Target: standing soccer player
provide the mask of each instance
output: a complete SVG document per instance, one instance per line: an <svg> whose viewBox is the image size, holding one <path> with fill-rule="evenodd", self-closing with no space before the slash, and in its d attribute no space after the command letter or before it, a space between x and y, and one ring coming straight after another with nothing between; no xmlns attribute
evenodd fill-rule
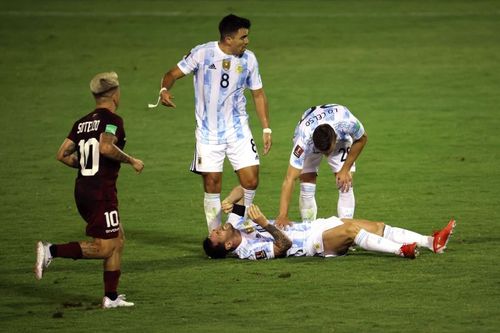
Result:
<svg viewBox="0 0 500 333"><path fill-rule="evenodd" d="M209 232L221 225L221 206L220 197L222 182L223 164L226 154L237 174L244 191L244 204L247 208L252 204L258 184L259 168L259 155L248 122L244 92L246 88L250 89L263 131L264 156L268 153L272 145L267 98L264 92L255 55L247 49L250 20L230 14L223 18L219 24L220 40L196 46L174 67L164 75L160 95L162 104L168 107L175 107L171 90L175 81L190 73L194 76L196 129L196 147L190 170L202 175L205 193L204 200L204 209Z"/></svg>
<svg viewBox="0 0 500 333"><path fill-rule="evenodd" d="M71 242L66 244L53 244L37 241L36 252L35 277L39 280L54 257L78 259L104 259L104 297L102 303L103 308L127 307L135 304L125 300L125 295L118 295L117 288L119 282L122 253L125 241L123 227L119 218L116 182L121 163L129 163L138 174L145 168L143 162L123 152L126 138L122 118L116 113L120 100L120 91L117 73L111 72L98 74L89 82L96 104L95 110L75 122L69 134L57 152L57 159L68 166L79 169L74 192L76 204L80 214L87 223L86 236L94 237L92 241Z"/></svg>
<svg viewBox="0 0 500 333"><path fill-rule="evenodd" d="M337 207L338 218L353 218L355 203L352 181L352 174L355 170L355 162L367 142L367 135L361 122L344 106L332 104L314 106L306 110L295 129L293 148L290 157L290 163L282 187L279 214L275 221L277 225L289 225L288 211L291 195L293 191L295 180L300 177L300 187L299 208L303 222L316 220L317 208L315 197L317 172L323 155L325 156L336 178L336 182L339 192Z"/></svg>

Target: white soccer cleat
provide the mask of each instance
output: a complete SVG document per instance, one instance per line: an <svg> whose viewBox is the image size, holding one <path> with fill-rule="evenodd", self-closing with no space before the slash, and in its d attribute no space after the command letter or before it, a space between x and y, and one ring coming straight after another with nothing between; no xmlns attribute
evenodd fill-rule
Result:
<svg viewBox="0 0 500 333"><path fill-rule="evenodd" d="M106 296L103 299L102 304L102 308L104 309L122 307L129 307L134 306L134 302L127 302L125 296L127 296L123 294L117 296L116 300L112 300Z"/></svg>
<svg viewBox="0 0 500 333"><path fill-rule="evenodd" d="M50 244L42 242L43 241L38 241L36 245L36 262L34 268L35 278L38 280L42 279L44 270L48 267L51 262L52 259L50 255L50 251L49 248Z"/></svg>

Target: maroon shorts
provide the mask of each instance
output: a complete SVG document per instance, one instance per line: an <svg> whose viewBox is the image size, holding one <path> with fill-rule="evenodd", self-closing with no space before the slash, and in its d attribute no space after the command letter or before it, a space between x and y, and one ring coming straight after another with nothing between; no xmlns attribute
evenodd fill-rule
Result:
<svg viewBox="0 0 500 333"><path fill-rule="evenodd" d="M79 212L83 219L87 222L86 235L94 238L109 239L118 237L120 228L118 205L118 201L115 195L114 199L107 196L107 200L97 199L89 195L88 191L82 191L82 187L76 186L75 189L75 201Z"/></svg>

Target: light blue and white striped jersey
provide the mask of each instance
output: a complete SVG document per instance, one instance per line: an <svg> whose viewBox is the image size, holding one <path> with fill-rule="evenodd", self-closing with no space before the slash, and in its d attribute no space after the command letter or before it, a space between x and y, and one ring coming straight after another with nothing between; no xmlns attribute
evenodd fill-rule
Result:
<svg viewBox="0 0 500 333"><path fill-rule="evenodd" d="M274 258L274 247L273 249L274 238L264 229L250 220L244 221L243 217L238 216L232 213L227 222L232 224L234 228L240 230L242 238L242 243L232 252L242 259L248 259L252 260L265 259L270 259ZM311 233L312 224L309 222L294 223L286 228L284 232L292 242L292 246L287 252L286 256L305 256L307 253L307 240ZM275 220L270 220L271 225L275 223Z"/></svg>
<svg viewBox="0 0 500 333"><path fill-rule="evenodd" d="M206 144L222 144L234 142L244 137L245 131L250 131L248 124L248 115L246 111L246 99L244 95L245 88L252 90L261 89L263 85L259 73L257 60L253 52L247 50L240 56L226 55L219 47L217 41L196 46L177 65L184 74L194 73L195 106L196 122L197 122L196 137L199 142Z"/></svg>
<svg viewBox="0 0 500 333"><path fill-rule="evenodd" d="M335 104L325 104L311 107L305 111L301 119L295 129L293 140L293 148L290 157L290 165L298 169L303 169L305 158L310 154L316 151L314 145L312 138L314 130L320 125L325 124L329 124L334 130L337 136L337 141L346 140L350 138L355 141L361 138L365 131L363 126L359 120L344 106Z"/></svg>

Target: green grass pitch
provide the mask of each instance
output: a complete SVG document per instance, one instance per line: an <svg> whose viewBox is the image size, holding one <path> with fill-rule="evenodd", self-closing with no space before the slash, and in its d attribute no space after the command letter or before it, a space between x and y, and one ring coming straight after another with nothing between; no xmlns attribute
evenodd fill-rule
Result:
<svg viewBox="0 0 500 333"><path fill-rule="evenodd" d="M19 0L0 3L0 332L279 332L498 332L500 328L499 208L500 199L500 5L499 1L384 1L117 1L49 1ZM203 191L200 177L188 173L194 146L193 88L191 76L177 82L173 90L177 108L148 111L146 105L156 100L161 76L195 45L217 39L217 25L221 17L231 12L252 19L249 48L256 53L270 106L273 147L269 155L261 158L260 184L255 201L270 218L277 213L281 182L287 167L294 127L304 109L320 103L345 104L364 123L370 141L360 157L355 178L356 216L428 233L445 225L451 216L459 223L445 255L425 252L414 261L360 251L341 259L291 258L266 262L216 261L205 259L200 244L206 232L202 203ZM105 311L98 308L103 289L101 261L54 260L42 281L35 281L32 272L35 240L62 242L84 239L84 225L72 201L75 172L55 161L55 153L76 119L94 107L87 83L96 72L117 70L122 84L122 101L119 112L124 118L128 141L126 151L144 160L147 168L138 177L127 164L122 167L119 183L120 210L127 237L119 290L137 304L134 308ZM332 176L324 165L319 176L317 196L320 217L335 215L337 198ZM237 182L229 164L225 164L224 194ZM260 127L250 98L249 111L256 140L260 146ZM296 221L299 217L296 195L290 213Z"/></svg>

